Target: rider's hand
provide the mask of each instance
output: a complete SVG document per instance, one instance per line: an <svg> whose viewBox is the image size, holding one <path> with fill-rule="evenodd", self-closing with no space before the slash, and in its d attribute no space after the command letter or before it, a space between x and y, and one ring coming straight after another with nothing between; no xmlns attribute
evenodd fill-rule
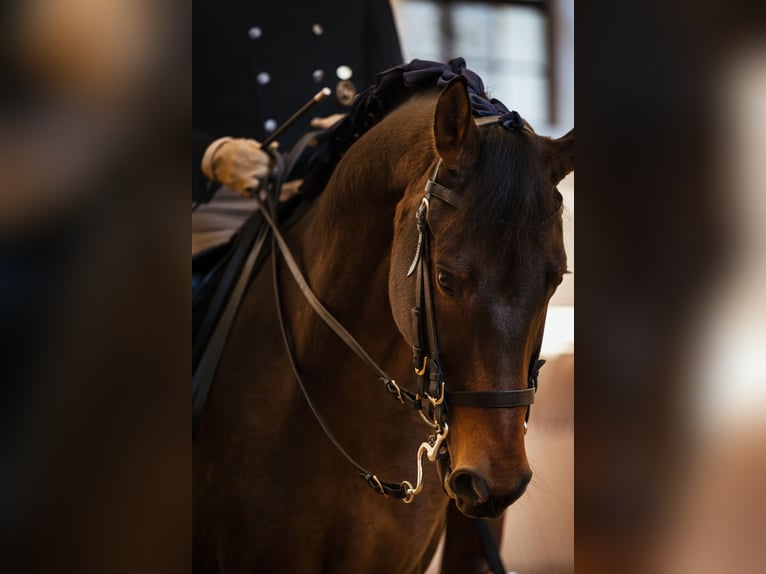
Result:
<svg viewBox="0 0 766 574"><path fill-rule="evenodd" d="M317 129L326 129L330 127L336 123L340 120L345 117L346 114L339 114L341 113L319 118L313 118L310 123L310 127Z"/></svg>
<svg viewBox="0 0 766 574"><path fill-rule="evenodd" d="M231 138L225 137L215 141L206 149L202 162L202 171L210 181L216 181L244 196L250 196L248 190L257 189L260 183L260 179L269 175L272 168L271 158L260 148L260 144L253 139Z"/></svg>

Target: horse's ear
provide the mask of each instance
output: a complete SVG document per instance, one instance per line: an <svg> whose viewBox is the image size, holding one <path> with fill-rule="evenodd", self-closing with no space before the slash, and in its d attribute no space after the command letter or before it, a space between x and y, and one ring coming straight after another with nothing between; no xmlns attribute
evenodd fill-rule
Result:
<svg viewBox="0 0 766 574"><path fill-rule="evenodd" d="M475 160L478 155L479 143L478 129L472 119L471 106L465 78L461 76L456 76L443 88L436 105L433 129L436 149L439 155L448 168L455 169L465 167Z"/></svg>
<svg viewBox="0 0 766 574"><path fill-rule="evenodd" d="M552 180L554 185L558 184L567 174L574 170L574 143L575 141L574 128L560 138L548 140L546 148L546 160L549 166Z"/></svg>

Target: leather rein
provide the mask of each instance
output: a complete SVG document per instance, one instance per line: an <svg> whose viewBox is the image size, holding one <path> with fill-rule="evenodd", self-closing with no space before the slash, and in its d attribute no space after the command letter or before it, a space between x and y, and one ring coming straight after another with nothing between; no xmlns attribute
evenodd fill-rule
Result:
<svg viewBox="0 0 766 574"><path fill-rule="evenodd" d="M259 209L272 232L273 276L276 307L283 340L292 370L308 405L326 435L340 453L358 470L361 477L378 493L410 503L423 489L422 458L425 454L429 461L437 463L441 471L449 468L447 406L459 406L486 408L508 408L526 406L525 431L537 386L538 371L545 361L539 360L537 352L530 363L527 388L522 390L496 391L447 391L441 368L431 282L430 237L431 233L427 223L427 216L431 199L435 198L459 210L464 200L459 194L436 182L441 159L426 183L422 200L416 214L418 237L416 253L407 275L416 274L416 306L412 310L414 339L413 358L415 373L420 379L417 393L404 389L375 362L355 339L325 307L309 286L276 223L275 204L269 209L262 197L257 196ZM309 395L300 373L282 311L277 256L280 252L292 276L306 300L317 314L356 355L372 370L376 372L386 392L400 402L415 409L433 432L417 451L417 478L415 486L408 480L397 482L383 480L354 460L339 443ZM497 122L498 116L475 118L478 126ZM277 166L277 173L284 174L284 161L279 154L272 154ZM278 197L283 180L281 175L274 184L274 197Z"/></svg>

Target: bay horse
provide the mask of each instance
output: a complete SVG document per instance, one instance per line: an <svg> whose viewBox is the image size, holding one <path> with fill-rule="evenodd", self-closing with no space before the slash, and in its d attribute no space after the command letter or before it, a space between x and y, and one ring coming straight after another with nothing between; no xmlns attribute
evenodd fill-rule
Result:
<svg viewBox="0 0 766 574"><path fill-rule="evenodd" d="M525 453L524 438L548 302L566 271L560 196L554 186L574 167L574 131L558 139L539 136L515 112L476 119L477 95L460 69L441 85L411 90L344 149L321 194L281 226L282 257L274 250L248 287L231 330L193 445L194 563L195 572L347 572L414 573L426 570L443 532L450 498L466 516L496 517L523 493L532 475ZM289 267L296 266L320 304L383 372L379 382L368 361L360 359L314 309ZM279 335L283 327L290 354ZM272 263L281 279L271 277Z"/></svg>

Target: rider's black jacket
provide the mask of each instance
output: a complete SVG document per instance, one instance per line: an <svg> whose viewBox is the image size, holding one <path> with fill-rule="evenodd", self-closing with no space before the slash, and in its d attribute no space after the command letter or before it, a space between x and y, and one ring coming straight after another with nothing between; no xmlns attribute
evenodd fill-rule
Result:
<svg viewBox="0 0 766 574"><path fill-rule="evenodd" d="M304 132L308 131L310 119L347 111L354 95L369 86L375 74L402 63L402 53L389 0L323 0L259 2L252 0L193 0L193 199L205 201L208 195L206 181L200 169L201 156L212 141L222 136L245 137L263 140L325 85L332 90L332 95L321 102L298 124L289 129L279 140L281 150L287 151Z"/></svg>

